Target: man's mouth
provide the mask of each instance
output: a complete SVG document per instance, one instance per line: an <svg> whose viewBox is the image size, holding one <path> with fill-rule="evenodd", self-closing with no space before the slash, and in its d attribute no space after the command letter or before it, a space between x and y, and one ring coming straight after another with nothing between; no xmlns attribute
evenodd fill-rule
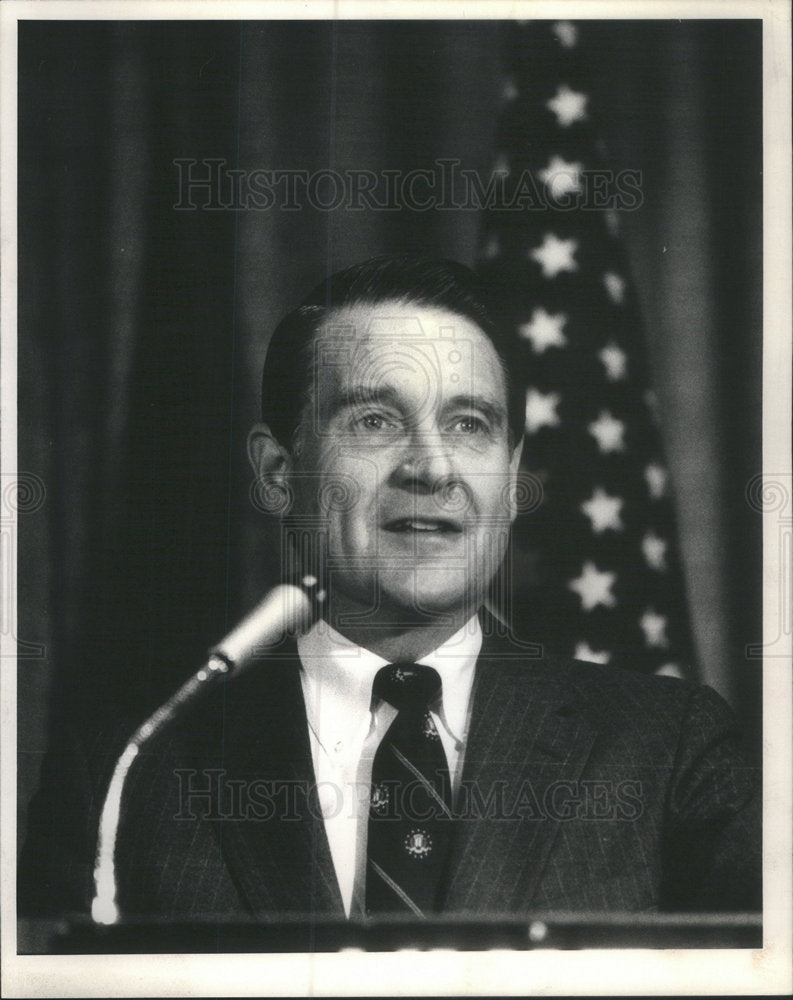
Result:
<svg viewBox="0 0 793 1000"><path fill-rule="evenodd" d="M425 518L401 518L389 521L384 524L384 530L394 533L409 533L414 532L444 534L459 534L462 530L462 526L457 522L445 519Z"/></svg>

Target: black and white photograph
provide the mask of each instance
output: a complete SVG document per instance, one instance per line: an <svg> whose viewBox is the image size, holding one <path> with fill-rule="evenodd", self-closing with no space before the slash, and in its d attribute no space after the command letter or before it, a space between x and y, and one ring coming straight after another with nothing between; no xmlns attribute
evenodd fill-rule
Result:
<svg viewBox="0 0 793 1000"><path fill-rule="evenodd" d="M784 991L790 982L790 589L793 482L790 473L790 4L607 4L201 4L4 4L3 134L3 913L6 996L151 995L191 995L656 992L660 983L697 993Z"/></svg>

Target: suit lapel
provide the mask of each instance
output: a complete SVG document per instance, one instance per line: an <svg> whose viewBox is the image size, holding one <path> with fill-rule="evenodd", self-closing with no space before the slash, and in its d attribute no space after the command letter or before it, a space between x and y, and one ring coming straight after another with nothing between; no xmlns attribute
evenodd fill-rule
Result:
<svg viewBox="0 0 793 1000"><path fill-rule="evenodd" d="M290 651L227 685L223 723L224 740L223 763L228 789L237 782L242 790L239 804L223 813L234 817L215 825L222 855L238 889L254 914L279 912L343 914L344 910L317 797L296 649Z"/></svg>
<svg viewBox="0 0 793 1000"><path fill-rule="evenodd" d="M597 731L587 718L585 701L558 678L547 661L517 656L513 647L487 638L478 662L462 781L462 793L449 856L444 911L508 912L529 908L548 862L561 819L548 813L548 796L559 790L555 805L564 804L565 786L577 781L587 761ZM222 712L222 752L205 761L206 766L224 770L226 788L242 787L242 809L220 803L220 814L233 817L213 824L222 857L240 894L253 914L285 913L344 915L343 905L317 798L296 649L290 650L227 685Z"/></svg>
<svg viewBox="0 0 793 1000"><path fill-rule="evenodd" d="M498 912L525 911L535 894L563 819L565 794L569 799L591 751L596 732L586 716L584 700L556 677L552 667L544 660L516 658L515 648L487 638L478 663L456 828L452 849L444 909Z"/></svg>

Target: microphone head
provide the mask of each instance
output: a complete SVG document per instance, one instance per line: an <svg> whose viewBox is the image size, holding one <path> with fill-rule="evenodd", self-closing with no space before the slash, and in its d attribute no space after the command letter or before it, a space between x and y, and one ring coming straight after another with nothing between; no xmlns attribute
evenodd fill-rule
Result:
<svg viewBox="0 0 793 1000"><path fill-rule="evenodd" d="M287 635L296 635L310 627L314 617L312 600L305 588L290 584L283 584L276 587L219 643L210 650L211 655L221 657L231 668L231 674L239 671ZM319 601L321 595L317 594L314 599Z"/></svg>

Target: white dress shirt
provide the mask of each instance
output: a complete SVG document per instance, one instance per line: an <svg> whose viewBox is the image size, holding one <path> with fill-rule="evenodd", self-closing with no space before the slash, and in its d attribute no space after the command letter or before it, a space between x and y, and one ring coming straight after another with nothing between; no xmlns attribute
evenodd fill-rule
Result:
<svg viewBox="0 0 793 1000"><path fill-rule="evenodd" d="M387 701L373 702L372 687L376 672L389 661L347 639L322 620L297 641L301 664L301 681L308 719L310 743L320 805L335 870L346 913L363 911L366 865L366 843L372 765L375 753L397 712ZM474 616L441 646L416 662L434 667L442 679L442 702L432 714L448 761L453 793L459 789L475 666L483 640L478 617Z"/></svg>

